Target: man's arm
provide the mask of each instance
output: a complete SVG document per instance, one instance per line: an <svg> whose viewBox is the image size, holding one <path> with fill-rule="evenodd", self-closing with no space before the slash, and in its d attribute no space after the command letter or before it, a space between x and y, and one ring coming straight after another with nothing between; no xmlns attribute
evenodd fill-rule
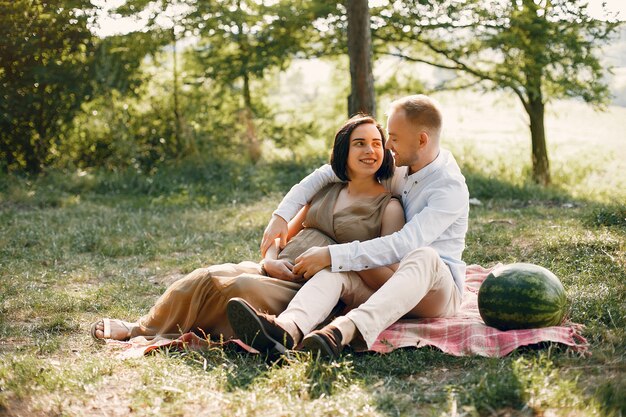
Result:
<svg viewBox="0 0 626 417"><path fill-rule="evenodd" d="M391 235L363 242L354 242L338 245L329 246L329 252L333 271L359 271L371 266L389 265L401 261L410 251L429 245L438 238L462 215L468 210L468 201L469 195L464 183L455 184L453 192L437 193L430 198L426 207L411 218L401 230Z"/></svg>
<svg viewBox="0 0 626 417"><path fill-rule="evenodd" d="M404 212L401 203L397 200L393 199L388 204L383 213L381 232L381 236L386 236L401 230L405 223ZM361 279L367 286L376 291L393 275L397 269L399 264L395 264L362 270L357 273Z"/></svg>
<svg viewBox="0 0 626 417"><path fill-rule="evenodd" d="M317 169L291 188L291 189L285 196L274 213L264 232L260 248L263 257L268 248L274 243L275 239L280 238L280 248L284 247L286 243L288 230L287 223L295 216L298 211L312 199L314 195L326 185L333 182L338 182L339 178L335 175L330 165L327 164Z"/></svg>
<svg viewBox="0 0 626 417"><path fill-rule="evenodd" d="M468 208L469 193L464 183L446 185L450 188L444 193L435 193L429 200L427 205L423 210L412 217L401 230L393 234L362 242L357 241L344 244L331 245L326 248L310 248L297 258L294 273L309 277L326 267L332 266L332 272L351 271L358 271L377 266L391 265L398 262L414 249L427 246L444 233Z"/></svg>

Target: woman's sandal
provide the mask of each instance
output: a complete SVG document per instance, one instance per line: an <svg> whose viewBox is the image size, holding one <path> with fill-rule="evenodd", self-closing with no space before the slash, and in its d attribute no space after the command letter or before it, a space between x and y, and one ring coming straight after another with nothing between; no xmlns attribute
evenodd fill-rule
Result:
<svg viewBox="0 0 626 417"><path fill-rule="evenodd" d="M111 322L113 321L117 322L126 328L128 336L123 339L114 339L117 340L129 340L131 333L131 329L121 320L104 318L95 322L91 326L90 333L92 337L96 342L101 343L105 343L105 339L111 339ZM104 333L102 338L97 337L96 332L98 323L103 323L103 328L104 326L103 333Z"/></svg>

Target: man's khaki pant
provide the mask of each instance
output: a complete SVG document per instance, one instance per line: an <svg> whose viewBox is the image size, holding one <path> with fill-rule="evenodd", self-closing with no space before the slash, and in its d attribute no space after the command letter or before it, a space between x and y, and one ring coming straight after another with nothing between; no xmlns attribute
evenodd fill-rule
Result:
<svg viewBox="0 0 626 417"><path fill-rule="evenodd" d="M355 272L332 272L327 269L319 272L300 289L285 311L279 316L280 320L292 320L305 335L310 332L330 314L332 309L340 299L351 309L345 316L352 320L370 349L378 335L389 326L402 317L413 318L424 318L453 316L457 311L461 302L461 294L455 284L449 269L433 249L426 247L413 250L402 260L397 271L380 289L375 292L364 284Z"/></svg>

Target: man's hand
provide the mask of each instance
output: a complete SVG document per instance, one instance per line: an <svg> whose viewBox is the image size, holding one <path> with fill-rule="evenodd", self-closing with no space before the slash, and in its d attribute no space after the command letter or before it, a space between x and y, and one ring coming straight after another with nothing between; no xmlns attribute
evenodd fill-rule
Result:
<svg viewBox="0 0 626 417"><path fill-rule="evenodd" d="M307 280L321 270L331 265L331 257L328 247L312 247L295 259L296 264L293 269L293 273L297 275L301 275Z"/></svg>
<svg viewBox="0 0 626 417"><path fill-rule="evenodd" d="M263 264L264 268L268 275L274 278L288 281L292 281L299 277L293 273L292 270L294 266L289 261L285 260L265 260Z"/></svg>
<svg viewBox="0 0 626 417"><path fill-rule="evenodd" d="M265 229L262 240L260 248L262 257L264 257L267 251L275 242L276 238L280 238L280 243L279 245L281 249L285 247L287 239L288 233L288 225L287 221L278 215L274 214L270 221Z"/></svg>

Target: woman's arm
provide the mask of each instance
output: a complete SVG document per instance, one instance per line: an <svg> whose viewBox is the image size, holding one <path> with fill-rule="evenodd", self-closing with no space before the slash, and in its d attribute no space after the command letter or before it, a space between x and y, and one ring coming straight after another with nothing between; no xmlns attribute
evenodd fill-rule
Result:
<svg viewBox="0 0 626 417"><path fill-rule="evenodd" d="M404 212L402 206L398 200L394 198L387 205L384 210L383 215L381 229L381 236L389 235L401 229L405 223ZM357 273L365 284L373 290L378 290L393 274L398 269L399 262L391 265L374 268L374 269L358 271Z"/></svg>
<svg viewBox="0 0 626 417"><path fill-rule="evenodd" d="M304 228L303 223L310 208L310 204L306 204L289 223L288 226L287 242Z"/></svg>
<svg viewBox="0 0 626 417"><path fill-rule="evenodd" d="M298 277L292 272L293 267L292 263L286 260L279 260L278 255L281 249L279 239L275 239L274 244L268 248L262 262L263 268L267 274L271 277L279 279L291 281ZM289 222L288 229L287 241L291 240L291 238L299 233L303 228L303 223L310 206L308 204L303 207L293 219Z"/></svg>
<svg viewBox="0 0 626 417"><path fill-rule="evenodd" d="M321 190L324 186L331 183L340 181L328 163L314 171L293 187L285 196L273 214L271 219L264 232L260 248L262 254L264 255L266 251L272 244L276 238L281 238L286 243L285 229L284 228L285 224L297 214L299 210L309 202L317 192Z"/></svg>

